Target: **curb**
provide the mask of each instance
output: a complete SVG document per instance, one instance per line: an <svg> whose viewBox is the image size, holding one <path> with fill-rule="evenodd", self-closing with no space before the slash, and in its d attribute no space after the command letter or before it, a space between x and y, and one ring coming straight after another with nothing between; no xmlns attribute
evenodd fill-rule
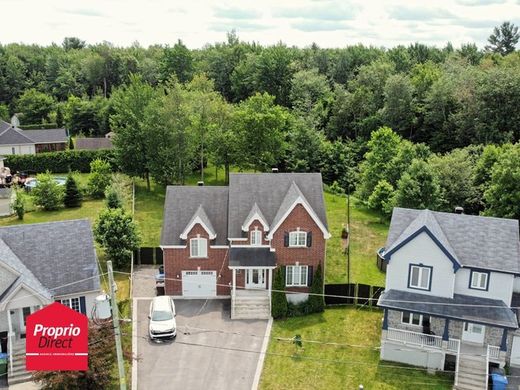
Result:
<svg viewBox="0 0 520 390"><path fill-rule="evenodd" d="M263 368L265 358L267 349L269 343L270 335L272 327L273 319L274 318L270 317L267 325L258 362L253 383L251 389L252 390L257 390L260 382L260 379Z"/></svg>

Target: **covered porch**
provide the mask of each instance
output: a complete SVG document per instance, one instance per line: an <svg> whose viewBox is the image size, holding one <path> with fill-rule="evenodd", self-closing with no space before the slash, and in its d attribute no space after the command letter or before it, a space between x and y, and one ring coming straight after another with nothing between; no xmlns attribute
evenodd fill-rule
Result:
<svg viewBox="0 0 520 390"><path fill-rule="evenodd" d="M232 270L231 294L231 317L234 318L262 319L270 317L271 305L271 295L273 275L273 270L276 266L276 261L274 253L267 247L231 247L230 252L229 268Z"/></svg>

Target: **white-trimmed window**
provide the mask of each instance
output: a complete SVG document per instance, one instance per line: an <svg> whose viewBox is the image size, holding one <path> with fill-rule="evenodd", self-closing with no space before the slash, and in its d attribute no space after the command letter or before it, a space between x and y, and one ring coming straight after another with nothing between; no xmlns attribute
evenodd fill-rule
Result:
<svg viewBox="0 0 520 390"><path fill-rule="evenodd" d="M286 286L308 286L308 265L296 265L294 266L286 266Z"/></svg>
<svg viewBox="0 0 520 390"><path fill-rule="evenodd" d="M250 236L250 242L252 246L257 246L262 244L262 231L260 230L254 229L256 230L251 231Z"/></svg>
<svg viewBox="0 0 520 390"><path fill-rule="evenodd" d="M305 247L307 243L307 233L303 231L294 231L289 233L289 247Z"/></svg>
<svg viewBox="0 0 520 390"><path fill-rule="evenodd" d="M472 271L471 272L470 288L473 289L486 290L488 289L489 273L486 272Z"/></svg>
<svg viewBox="0 0 520 390"><path fill-rule="evenodd" d="M207 257L207 239L198 237L196 238L192 238L190 241L190 257L195 258L203 258Z"/></svg>
<svg viewBox="0 0 520 390"><path fill-rule="evenodd" d="M419 265L414 265L410 265L410 266L408 287L417 289L426 290L430 290L432 267Z"/></svg>
<svg viewBox="0 0 520 390"><path fill-rule="evenodd" d="M62 299L60 303L78 312L81 312L80 303L80 299L78 298L68 298L66 299Z"/></svg>
<svg viewBox="0 0 520 390"><path fill-rule="evenodd" d="M403 324L419 326L423 326L425 323L429 323L431 321L430 320L429 316L415 313L406 312L402 312L401 321Z"/></svg>

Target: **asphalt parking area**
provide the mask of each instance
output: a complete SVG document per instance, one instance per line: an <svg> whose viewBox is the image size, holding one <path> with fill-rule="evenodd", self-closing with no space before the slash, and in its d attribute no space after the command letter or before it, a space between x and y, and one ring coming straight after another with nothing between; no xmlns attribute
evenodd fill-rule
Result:
<svg viewBox="0 0 520 390"><path fill-rule="evenodd" d="M138 299L137 304L136 344L137 348L137 389L179 389L208 390L213 389L232 390L251 389L254 379L267 326L268 320L230 320L230 300L176 300L177 339L171 341L153 342L148 339L148 314L150 299Z"/></svg>

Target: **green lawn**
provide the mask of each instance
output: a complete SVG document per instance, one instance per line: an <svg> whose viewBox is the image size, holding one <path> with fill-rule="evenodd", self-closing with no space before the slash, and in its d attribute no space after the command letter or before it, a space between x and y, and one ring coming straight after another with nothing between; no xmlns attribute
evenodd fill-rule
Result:
<svg viewBox="0 0 520 390"><path fill-rule="evenodd" d="M261 390L276 389L357 389L361 383L365 389L397 389L401 390L422 388L435 389L451 389L453 385L452 377L445 375L431 375L420 369L379 361L379 351L382 313L378 311L360 310L354 307L339 307L328 309L323 313L288 319L274 322L260 385ZM290 342L277 339L280 338L291 338L298 334L302 336L303 347L299 348ZM304 340L322 341L344 344L339 346L310 343Z"/></svg>
<svg viewBox="0 0 520 390"><path fill-rule="evenodd" d="M351 261L350 270L350 281L354 282L380 286L384 286L385 280L385 274L379 271L376 265L376 250L384 245L388 229L388 223L381 221L378 215L368 210L355 198L351 197L350 252ZM347 220L347 202L346 197L325 193L328 225L332 235L327 244L326 283L347 283L347 260L341 246L341 231Z"/></svg>

